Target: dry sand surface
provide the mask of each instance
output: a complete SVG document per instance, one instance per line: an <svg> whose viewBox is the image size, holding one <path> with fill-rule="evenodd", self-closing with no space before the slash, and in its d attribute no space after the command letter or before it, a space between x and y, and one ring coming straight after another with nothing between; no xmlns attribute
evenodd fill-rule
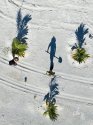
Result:
<svg viewBox="0 0 93 125"><path fill-rule="evenodd" d="M90 34L93 34L93 0L23 0L0 0L0 125L61 125L93 125L93 49L93 39L88 38ZM54 62L54 69L59 90L59 94L56 99L57 99L58 113L59 115L57 121L53 122L47 117L43 116L44 108L44 103L43 99L49 90L49 84L51 80L52 76L46 75L46 71L49 70L50 61L49 56L45 51L50 43L53 36L55 36L56 40L56 56L62 57L62 63L58 63L58 61L55 57ZM8 61L13 58L10 50L13 38L17 35L16 22L16 16L18 11L21 6L23 16L24 14L31 14L32 18L28 25L29 30L28 37L28 44L29 48L26 52L25 58L21 58L17 66L9 66ZM74 62L71 58L71 52L70 48L76 40L75 37L75 31L81 23L84 23L89 30L89 32L86 36L86 41L87 45L86 48L91 56L87 63L79 65L78 63ZM27 77L27 82L23 82L25 77Z"/></svg>

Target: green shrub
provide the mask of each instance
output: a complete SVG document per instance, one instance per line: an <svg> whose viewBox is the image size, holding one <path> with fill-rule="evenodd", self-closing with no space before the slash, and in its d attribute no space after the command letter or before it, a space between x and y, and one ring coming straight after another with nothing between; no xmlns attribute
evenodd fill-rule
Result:
<svg viewBox="0 0 93 125"><path fill-rule="evenodd" d="M58 116L57 112L56 114L57 110L57 106L54 106L56 105L52 103L48 103L46 106L47 108L45 112L44 111L43 115L48 115L51 120L53 121L57 120Z"/></svg>
<svg viewBox="0 0 93 125"><path fill-rule="evenodd" d="M87 54L85 49L83 48L77 48L75 52L72 56L72 58L78 62L79 62L79 64L83 62L85 63L85 60L90 57L89 54Z"/></svg>
<svg viewBox="0 0 93 125"><path fill-rule="evenodd" d="M16 38L14 38L12 44L12 54L14 58L16 54L17 55L21 57L24 57L25 53L25 51L26 51L28 47L26 43L22 43Z"/></svg>

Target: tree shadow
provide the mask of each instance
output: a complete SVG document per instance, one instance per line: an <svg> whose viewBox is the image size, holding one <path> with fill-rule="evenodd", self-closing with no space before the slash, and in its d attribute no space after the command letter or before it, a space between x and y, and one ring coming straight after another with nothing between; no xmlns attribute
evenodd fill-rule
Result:
<svg viewBox="0 0 93 125"><path fill-rule="evenodd" d="M23 17L22 16L21 10L20 8L17 14L17 20L16 18L17 25L17 38L16 36L17 40L18 41L12 42L12 46L13 45L14 45L14 48L13 46L12 47L15 51L16 52L12 51L13 59L9 61L9 65L17 65L17 61L20 59L17 57L15 57L15 54L20 50L20 54L21 52L24 57L24 52L26 49L25 47L24 49L24 45L25 45L26 48L27 42L26 41L28 38L26 36L28 33L28 28L27 23L32 19L30 14L29 16L28 14ZM19 41L21 43L20 46L21 44L20 48L21 47L19 50L18 44L19 46ZM23 45L22 47L22 44L25 44Z"/></svg>
<svg viewBox="0 0 93 125"><path fill-rule="evenodd" d="M17 20L16 18L17 26L17 33L18 31L17 35L17 39L20 41L22 42L20 43L26 43L26 40L29 38L25 37L28 33L28 28L27 24L32 18L31 19L31 15L28 14L26 15L22 18L22 15L21 10L20 8L17 14Z"/></svg>
<svg viewBox="0 0 93 125"><path fill-rule="evenodd" d="M56 99L55 96L59 94L58 85L56 82L56 76L54 76L51 80L49 84L50 91L45 95L43 100L46 101L46 105L49 101L50 102L54 104L56 103Z"/></svg>
<svg viewBox="0 0 93 125"><path fill-rule="evenodd" d="M72 50L78 48L76 47L82 48L84 42L86 38L85 39L85 35L89 32L89 29L87 28L85 28L85 24L81 23L79 27L77 28L79 29L76 29L75 33L77 41L78 42L74 44L76 45L72 46L71 50L72 48Z"/></svg>

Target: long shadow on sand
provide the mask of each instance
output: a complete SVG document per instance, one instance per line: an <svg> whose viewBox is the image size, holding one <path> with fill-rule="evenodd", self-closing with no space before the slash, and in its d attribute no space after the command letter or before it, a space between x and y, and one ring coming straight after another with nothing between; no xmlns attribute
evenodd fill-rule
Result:
<svg viewBox="0 0 93 125"><path fill-rule="evenodd" d="M53 61L55 56L56 50L56 38L53 36L50 43L49 43L47 51L48 52L50 48L50 71L52 71L54 67L54 62Z"/></svg>
<svg viewBox="0 0 93 125"><path fill-rule="evenodd" d="M51 41L48 46L48 48L46 52L50 54L50 71L51 73L54 67L54 57L57 58L59 63L62 63L62 58L60 57L55 56L56 52L56 38L53 36L51 39ZM50 48L50 53L49 51Z"/></svg>
<svg viewBox="0 0 93 125"><path fill-rule="evenodd" d="M76 29L75 33L77 41L77 43L75 43L74 47L73 45L71 49L73 50L79 47L79 48L83 48L82 47L84 43L86 38L85 39L85 35L89 32L89 29L87 28L85 28L85 24L81 23L79 27L77 28L79 29Z"/></svg>
<svg viewBox="0 0 93 125"><path fill-rule="evenodd" d="M22 18L22 15L21 10L20 8L17 14L17 20L16 18L17 26L17 33L18 31L17 36L18 40L22 42L22 43L26 43L26 40L29 38L25 37L28 33L28 28L27 24L32 18L30 17L32 16L28 14L26 15Z"/></svg>
<svg viewBox="0 0 93 125"><path fill-rule="evenodd" d="M46 101L46 105L49 101L50 102L54 104L56 103L56 99L55 96L59 94L58 85L56 82L56 76L52 78L49 84L50 91L45 95L43 100Z"/></svg>

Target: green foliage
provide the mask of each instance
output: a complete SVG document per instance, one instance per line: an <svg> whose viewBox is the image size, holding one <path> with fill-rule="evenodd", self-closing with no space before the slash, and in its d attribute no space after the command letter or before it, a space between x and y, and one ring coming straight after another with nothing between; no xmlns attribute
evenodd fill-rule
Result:
<svg viewBox="0 0 93 125"><path fill-rule="evenodd" d="M79 64L83 62L85 62L86 59L90 57L89 54L87 54L85 49L83 48L77 48L76 51L72 56L72 58L78 62L79 62Z"/></svg>
<svg viewBox="0 0 93 125"><path fill-rule="evenodd" d="M17 55L21 57L24 57L25 53L25 51L26 51L28 46L27 45L26 43L22 43L16 38L14 38L12 44L12 52L13 58L16 54Z"/></svg>
<svg viewBox="0 0 93 125"><path fill-rule="evenodd" d="M58 116L57 112L56 114L57 110L57 106L54 105L56 104L50 103L47 104L47 108L46 111L42 114L46 116L47 114L52 121L53 121L57 120Z"/></svg>

